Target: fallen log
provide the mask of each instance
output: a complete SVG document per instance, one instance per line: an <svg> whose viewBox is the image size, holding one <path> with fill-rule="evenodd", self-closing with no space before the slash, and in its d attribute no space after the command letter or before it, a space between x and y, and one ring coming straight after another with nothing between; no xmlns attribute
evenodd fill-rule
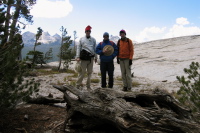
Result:
<svg viewBox="0 0 200 133"><path fill-rule="evenodd" d="M170 95L164 92L158 90L146 93L125 92L121 91L117 91L113 89L98 89L90 91L85 91L77 89L72 86L58 86L54 85L54 87L64 93L64 98L67 104L67 115L65 123L65 131L72 132L81 132L114 133L174 133L199 133L200 129L199 123L195 122L192 115L191 111L183 107ZM70 93L74 94L76 97L72 96Z"/></svg>
<svg viewBox="0 0 200 133"><path fill-rule="evenodd" d="M39 97L31 98L29 99L27 103L38 104L48 104L61 103L65 103L64 99L60 98L54 98L46 96L37 96Z"/></svg>

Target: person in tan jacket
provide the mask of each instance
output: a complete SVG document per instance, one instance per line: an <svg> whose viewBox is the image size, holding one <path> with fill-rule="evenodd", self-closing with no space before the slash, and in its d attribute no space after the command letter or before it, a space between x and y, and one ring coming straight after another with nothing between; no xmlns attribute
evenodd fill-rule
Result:
<svg viewBox="0 0 200 133"><path fill-rule="evenodd" d="M126 35L126 31L122 29L119 34L120 34L121 38L120 41L119 39L117 45L119 49L119 53L117 57L117 63L120 64L121 73L122 75L123 84L124 88L123 86L123 91L130 91L132 87L131 70L132 61L134 53L134 46L131 39L127 38Z"/></svg>

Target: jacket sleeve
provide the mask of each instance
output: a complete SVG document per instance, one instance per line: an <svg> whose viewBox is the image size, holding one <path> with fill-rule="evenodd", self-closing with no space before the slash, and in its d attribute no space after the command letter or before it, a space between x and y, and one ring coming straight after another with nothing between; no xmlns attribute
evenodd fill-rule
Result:
<svg viewBox="0 0 200 133"><path fill-rule="evenodd" d="M114 42L113 49L114 47L114 51L112 55L113 56L113 60L118 54L118 48L116 44Z"/></svg>
<svg viewBox="0 0 200 133"><path fill-rule="evenodd" d="M129 59L132 60L133 59L134 51L134 46L132 42L133 41L129 39L129 43L130 55Z"/></svg>
<svg viewBox="0 0 200 133"><path fill-rule="evenodd" d="M76 58L80 58L80 53L82 45L81 44L81 39L80 39L76 49Z"/></svg>
<svg viewBox="0 0 200 133"><path fill-rule="evenodd" d="M119 59L120 48L119 42L120 44L120 38L117 43L118 52L117 56Z"/></svg>
<svg viewBox="0 0 200 133"><path fill-rule="evenodd" d="M96 40L94 38L94 49L95 59L99 58L98 57L95 51L97 46Z"/></svg>
<svg viewBox="0 0 200 133"><path fill-rule="evenodd" d="M101 44L99 43L96 48L96 53L99 55L103 55L103 52L101 48Z"/></svg>

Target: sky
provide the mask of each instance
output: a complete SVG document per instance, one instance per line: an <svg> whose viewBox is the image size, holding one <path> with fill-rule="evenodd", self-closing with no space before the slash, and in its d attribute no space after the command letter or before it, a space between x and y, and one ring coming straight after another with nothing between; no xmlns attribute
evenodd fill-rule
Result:
<svg viewBox="0 0 200 133"><path fill-rule="evenodd" d="M89 25L92 27L91 34L97 41L103 41L103 33L107 32L111 35L115 36L119 36L119 31L122 29L126 30L126 36L134 41L143 42L155 40L175 37L191 35L200 35L200 0L38 0L31 10L31 15L33 15L33 24L26 27L22 32L30 31L36 34L38 26L42 28L44 32L49 32L50 35L61 34L60 30L61 26L65 27L67 30L69 35L73 37L73 32L76 31L78 39L85 35L85 27Z"/></svg>

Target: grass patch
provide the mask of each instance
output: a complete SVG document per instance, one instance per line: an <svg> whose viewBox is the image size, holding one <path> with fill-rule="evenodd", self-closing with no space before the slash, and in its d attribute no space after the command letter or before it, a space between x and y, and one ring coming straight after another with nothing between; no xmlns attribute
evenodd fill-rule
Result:
<svg viewBox="0 0 200 133"><path fill-rule="evenodd" d="M55 74L59 74L60 72L52 70L38 69L37 68L37 73L38 71L39 75L48 75Z"/></svg>
<svg viewBox="0 0 200 133"><path fill-rule="evenodd" d="M77 72L75 70L69 69L65 71L68 73L76 74L75 73Z"/></svg>
<svg viewBox="0 0 200 133"><path fill-rule="evenodd" d="M99 83L101 81L98 79L91 79L91 83Z"/></svg>
<svg viewBox="0 0 200 133"><path fill-rule="evenodd" d="M76 85L76 81L72 81L71 80L70 85L75 86Z"/></svg>
<svg viewBox="0 0 200 133"><path fill-rule="evenodd" d="M58 71L59 70L55 67L51 68L53 69L35 69L34 71L30 71L28 74L28 76L34 76L49 75L55 74L66 73L71 73L75 74L76 72L73 70L67 69L69 70L63 70L65 69Z"/></svg>
<svg viewBox="0 0 200 133"><path fill-rule="evenodd" d="M122 78L120 77L116 77L116 80L121 81L122 81Z"/></svg>
<svg viewBox="0 0 200 133"><path fill-rule="evenodd" d="M101 73L97 73L98 76L101 76Z"/></svg>
<svg viewBox="0 0 200 133"><path fill-rule="evenodd" d="M64 80L65 83L67 81L67 77L64 77L63 81Z"/></svg>
<svg viewBox="0 0 200 133"><path fill-rule="evenodd" d="M71 75L67 77L76 78L78 77L78 73L74 73Z"/></svg>
<svg viewBox="0 0 200 133"><path fill-rule="evenodd" d="M133 81L132 84L133 87L137 87L142 84L138 83L140 82L134 81Z"/></svg>
<svg viewBox="0 0 200 133"><path fill-rule="evenodd" d="M151 86L150 82L149 84L148 82L147 86Z"/></svg>
<svg viewBox="0 0 200 133"><path fill-rule="evenodd" d="M66 84L62 82L61 83L58 79L57 84L57 85L61 85Z"/></svg>

